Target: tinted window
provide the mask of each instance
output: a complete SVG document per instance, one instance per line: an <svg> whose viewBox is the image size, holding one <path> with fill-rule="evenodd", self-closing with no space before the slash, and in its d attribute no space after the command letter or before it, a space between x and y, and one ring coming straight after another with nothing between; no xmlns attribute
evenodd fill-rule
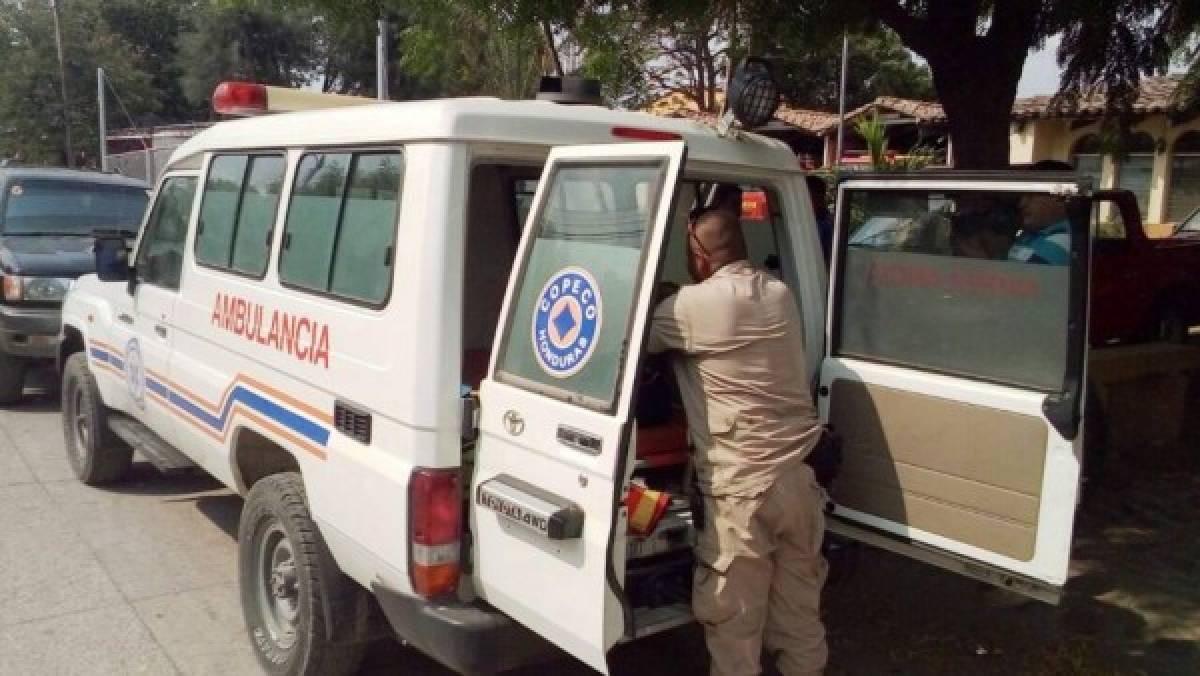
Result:
<svg viewBox="0 0 1200 676"><path fill-rule="evenodd" d="M1060 390L1066 363L1071 232L1064 198L1052 195L987 192L870 191L849 189L843 199L843 216L848 239L843 268L836 354L1051 390Z"/></svg>
<svg viewBox="0 0 1200 676"><path fill-rule="evenodd" d="M287 215L283 248L280 259L280 279L287 283L324 292L327 288L342 197L351 157L347 154L311 154L303 157L299 164Z"/></svg>
<svg viewBox="0 0 1200 676"><path fill-rule="evenodd" d="M197 262L209 266L229 269L259 277L265 273L269 247L268 239L274 219L284 172L284 159L280 156L221 155L214 158L210 164L201 207L195 251Z"/></svg>
<svg viewBox="0 0 1200 676"><path fill-rule="evenodd" d="M134 187L66 180L15 178L8 183L4 197L4 211L3 230L4 234L69 234L90 235L95 229L119 229L136 232L140 226L148 198L144 189Z"/></svg>
<svg viewBox="0 0 1200 676"><path fill-rule="evenodd" d="M385 299L390 285L393 241L397 212L400 166L399 155L395 154L357 155L342 207L342 215L336 243L329 292L373 304L379 304Z"/></svg>
<svg viewBox="0 0 1200 676"><path fill-rule="evenodd" d="M159 192L137 255L138 276L142 281L171 289L178 289L190 214L198 180L193 177L173 177L165 180Z"/></svg>
<svg viewBox="0 0 1200 676"><path fill-rule="evenodd" d="M284 172L284 158L277 156L256 157L251 160L242 192L235 234L231 265L234 270L254 276L261 276L265 273L269 256L270 243Z"/></svg>
<svg viewBox="0 0 1200 676"><path fill-rule="evenodd" d="M285 228L284 247L280 257L280 278L284 283L373 305L383 304L390 288L402 166L401 153L348 153L304 155L299 164Z"/></svg>
<svg viewBox="0 0 1200 676"><path fill-rule="evenodd" d="M644 249L655 200L661 189L663 170L659 163L636 166L561 168L551 178L546 202L535 225L536 237L523 270L514 311L510 313L497 372L502 379L601 409L611 407L617 391Z"/></svg>

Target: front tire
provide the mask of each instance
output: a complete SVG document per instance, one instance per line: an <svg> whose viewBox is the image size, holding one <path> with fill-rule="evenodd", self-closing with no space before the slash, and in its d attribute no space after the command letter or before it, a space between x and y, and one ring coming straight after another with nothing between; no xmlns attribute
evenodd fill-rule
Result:
<svg viewBox="0 0 1200 676"><path fill-rule="evenodd" d="M239 576L242 605L249 636L260 665L267 673L283 675L349 674L357 667L363 656L366 644L359 642L334 643L329 641L322 600L329 591L326 581L340 575L309 513L300 474L289 472L266 477L257 482L249 492L239 525ZM336 623L347 618L331 618Z"/></svg>
<svg viewBox="0 0 1200 676"><path fill-rule="evenodd" d="M108 428L107 410L102 401L94 378L88 368L86 354L77 351L69 357L65 365L61 390L62 398L62 417L66 449L69 462L76 477L86 485L98 485L118 481L126 474L132 462L133 449Z"/></svg>
<svg viewBox="0 0 1200 676"><path fill-rule="evenodd" d="M19 402L23 393L25 375L27 371L28 363L26 359L0 352L0 405L11 405Z"/></svg>

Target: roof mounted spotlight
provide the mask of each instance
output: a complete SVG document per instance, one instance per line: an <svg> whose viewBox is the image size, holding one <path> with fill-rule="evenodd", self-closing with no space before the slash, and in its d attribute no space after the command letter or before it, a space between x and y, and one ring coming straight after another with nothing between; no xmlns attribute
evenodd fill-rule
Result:
<svg viewBox="0 0 1200 676"><path fill-rule="evenodd" d="M574 76L541 76L536 99L563 104L590 105L604 106L599 80Z"/></svg>
<svg viewBox="0 0 1200 676"><path fill-rule="evenodd" d="M781 102L779 87L774 79L768 62L760 58L745 58L738 66L731 79L727 97L726 110L718 124L718 133L724 135L728 133L735 119L743 128L752 129L765 125L772 119Z"/></svg>

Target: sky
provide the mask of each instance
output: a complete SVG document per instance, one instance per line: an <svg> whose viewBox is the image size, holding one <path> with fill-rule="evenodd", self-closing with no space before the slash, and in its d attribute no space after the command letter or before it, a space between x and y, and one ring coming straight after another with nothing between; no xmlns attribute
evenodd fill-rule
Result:
<svg viewBox="0 0 1200 676"><path fill-rule="evenodd" d="M1057 35L1046 41L1043 49L1031 51L1026 60L1020 81L1018 85L1017 96L1022 97L1056 93L1059 83L1060 69L1055 58L1060 39Z"/></svg>

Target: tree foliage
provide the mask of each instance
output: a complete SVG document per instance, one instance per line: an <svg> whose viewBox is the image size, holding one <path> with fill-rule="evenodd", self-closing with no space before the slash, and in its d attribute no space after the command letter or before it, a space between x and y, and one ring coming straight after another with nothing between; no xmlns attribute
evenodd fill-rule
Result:
<svg viewBox="0 0 1200 676"><path fill-rule="evenodd" d="M1118 122L1124 122L1140 78L1181 64L1188 72L1179 105L1200 105L1200 4L1193 0L603 0L79 0L61 0L71 121L77 147L91 152L96 143L95 68L102 65L137 125L208 117L208 98L218 80L240 79L368 96L375 95L375 21L385 17L392 27L389 89L393 99L482 94L523 99L533 94L539 75L561 71L597 77L610 104L634 108L669 90L686 90L704 109L715 111L730 65L746 54L771 56L788 100L795 106L833 110L837 101L842 33L851 33L847 102L852 108L881 95L940 99L946 112L959 167L1002 166L1008 159L1008 117L1027 52L1061 32L1060 62L1064 67L1062 105L1102 90ZM63 119L50 14L45 1L0 1L0 27L10 37L0 45L8 76L0 97L0 155L40 162L62 162ZM127 124L120 108L109 117Z"/></svg>
<svg viewBox="0 0 1200 676"><path fill-rule="evenodd" d="M305 85L312 76L316 30L311 14L284 6L281 2L251 1L204 6L195 14L192 29L179 37L179 57L182 67L182 90L189 101L198 105L208 101L215 86L220 80L233 79L287 86Z"/></svg>
<svg viewBox="0 0 1200 676"><path fill-rule="evenodd" d="M52 18L47 4L2 2L0 6L0 29L8 38L0 42L0 62L5 63L5 81L0 93L0 155L23 162L65 164L64 119ZM111 27L105 14L102 0L74 0L61 11L61 26L65 51L65 67L70 106L67 112L73 138L73 152L79 165L98 155L96 91L96 69L103 65L110 80L130 107L142 111L157 111L160 105L146 61L146 56L134 49Z"/></svg>

